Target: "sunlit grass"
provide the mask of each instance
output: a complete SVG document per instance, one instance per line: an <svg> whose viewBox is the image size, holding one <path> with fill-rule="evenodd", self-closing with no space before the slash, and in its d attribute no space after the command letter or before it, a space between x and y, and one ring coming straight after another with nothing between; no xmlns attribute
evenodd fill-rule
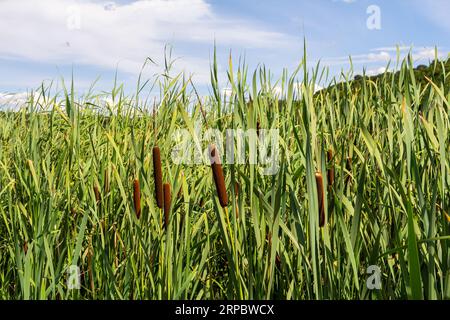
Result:
<svg viewBox="0 0 450 320"><path fill-rule="evenodd" d="M343 78L343 85L314 93L314 86L324 74L319 67L309 72L304 59L292 75L285 71L278 83L270 79L268 70L261 68L249 75L245 65L233 66L230 57L228 78L231 96L222 95L218 81L216 60L211 67L212 92L210 97L199 97L192 82L182 75L170 75L169 70L154 83L161 93L155 108L144 96L149 84L139 82L135 95L127 96L119 85L112 89L109 104L91 93L83 98L75 96L73 84L60 95L53 95L44 87L31 96L27 107L17 112L5 112L0 115L0 297L6 299L396 299L416 298L439 299L450 298L450 247L449 88L443 86L448 77L445 70L424 85L416 81L411 61L403 60L397 79L387 73L375 80L364 78L357 86ZM186 129L193 135L196 121L224 132L227 128L280 130L279 171L273 176L263 175L259 165L223 164L228 201L225 207L218 197L210 165L177 165L172 161L173 133L178 129ZM163 200L170 203L169 211L157 206L155 195L153 155L156 144L160 149L162 181L172 194ZM381 268L382 290L368 290L366 269L372 264ZM67 271L71 265L80 266L81 290L67 290ZM282 96L275 95L275 83L282 88ZM323 207L325 222L318 216ZM334 182L329 186L331 170Z"/></svg>

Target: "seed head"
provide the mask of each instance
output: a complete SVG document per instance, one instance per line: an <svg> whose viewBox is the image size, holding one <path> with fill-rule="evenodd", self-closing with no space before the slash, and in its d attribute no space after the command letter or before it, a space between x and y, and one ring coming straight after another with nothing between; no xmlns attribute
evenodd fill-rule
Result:
<svg viewBox="0 0 450 320"><path fill-rule="evenodd" d="M139 180L136 178L134 181L134 191L133 189L134 206L137 218L139 219L140 217L141 210L140 191L140 187Z"/></svg>
<svg viewBox="0 0 450 320"><path fill-rule="evenodd" d="M320 172L316 172L315 174L317 190L318 202L319 226L322 227L325 225L325 218L324 197L324 193L323 180L322 173Z"/></svg>
<svg viewBox="0 0 450 320"><path fill-rule="evenodd" d="M225 183L222 166L220 160L219 154L215 145L211 144L209 147L210 155L211 166L216 189L219 199L220 204L222 208L226 207L228 204L228 198L226 190Z"/></svg>
<svg viewBox="0 0 450 320"><path fill-rule="evenodd" d="M154 146L156 147L153 147L153 161L154 175L155 191L155 195L158 208L163 208L163 190L161 162L160 150L158 146Z"/></svg>
<svg viewBox="0 0 450 320"><path fill-rule="evenodd" d="M171 188L169 183L165 183L163 184L164 204L164 210L165 224L166 229L169 223L169 217L171 201Z"/></svg>

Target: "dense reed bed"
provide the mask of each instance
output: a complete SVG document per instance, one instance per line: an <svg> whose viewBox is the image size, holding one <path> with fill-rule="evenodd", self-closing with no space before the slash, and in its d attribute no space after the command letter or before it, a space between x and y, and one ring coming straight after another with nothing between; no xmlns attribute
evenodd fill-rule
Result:
<svg viewBox="0 0 450 320"><path fill-rule="evenodd" d="M416 80L409 59L399 64L399 77L387 73L374 80L364 78L354 89L350 72L338 79L342 84L315 93L314 84L325 80L319 67L309 72L305 59L291 75L285 70L276 85L282 87L282 95L277 95L269 71L262 67L249 75L245 65L232 66L231 58L227 83L218 84L216 61L211 70L211 97L199 97L189 81L181 75L163 76L156 81L161 93L155 111L144 98L125 94L121 87L114 87L105 108L101 96L89 95L79 98L72 88L54 96L49 88L41 87L39 100L31 96L28 105L19 112L0 113L0 298L5 299L337 299L450 299L450 207L449 88L445 87L449 70L437 74L424 85ZM177 163L171 158L176 142L173 133L184 128L205 151L213 141L201 141L195 129L195 122L206 120L209 128L216 128L224 133L226 128L257 129L259 138L265 129L279 129L279 168L274 175L265 175L259 164L230 164L226 162L195 164ZM366 270L371 264L381 268L381 290L368 290ZM80 290L69 290L67 283L71 266L78 266L81 274ZM231 96L221 94L223 87L231 87ZM139 86L137 91L142 97L147 89Z"/></svg>

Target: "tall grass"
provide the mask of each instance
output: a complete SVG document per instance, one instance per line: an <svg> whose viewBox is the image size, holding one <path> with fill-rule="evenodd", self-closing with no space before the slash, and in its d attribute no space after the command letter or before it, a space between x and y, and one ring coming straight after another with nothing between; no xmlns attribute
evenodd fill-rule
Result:
<svg viewBox="0 0 450 320"><path fill-rule="evenodd" d="M199 98L191 81L168 72L154 82L161 91L157 108L141 97L147 88L139 83L136 95L127 96L120 85L110 91L111 102L102 108L102 98L93 93L77 98L73 85L61 95L52 95L49 88L41 88L39 100L31 95L27 107L18 112L1 113L0 119L0 299L255 299L450 299L449 171L449 89L442 85L449 75L443 71L424 86L415 81L411 60L406 60L400 65L398 79L388 73L374 81L367 78L357 88L342 74L343 87L336 86L314 93L323 73L319 66L309 71L305 58L291 75L286 70L276 83L263 66L250 75L244 63L234 66L230 57L227 83L219 84L215 59L211 70L212 96ZM197 121L207 121L209 127L220 129L224 134L226 128L259 129L279 129L279 171L273 176L264 176L259 165L222 163L219 174L212 174L209 165L176 164L170 158L174 146L173 133L178 129L187 129L196 145L206 149L210 142L201 142L194 126ZM366 270L371 264L381 267L382 290L368 290ZM68 272L73 264L80 267L81 290L69 290L67 286ZM222 95L221 89L226 86L232 88L231 96ZM175 193L181 189L179 197L170 197L170 185ZM282 88L282 96L276 96L275 84ZM322 173L316 185L316 172Z"/></svg>

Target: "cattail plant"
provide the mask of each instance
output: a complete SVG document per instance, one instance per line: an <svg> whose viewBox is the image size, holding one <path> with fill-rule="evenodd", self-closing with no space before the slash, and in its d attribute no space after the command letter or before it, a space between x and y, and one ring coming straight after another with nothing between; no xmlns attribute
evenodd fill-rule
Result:
<svg viewBox="0 0 450 320"><path fill-rule="evenodd" d="M153 149L153 162L154 174L155 192L156 202L159 209L163 208L163 189L162 176L161 161L160 150L158 146L154 146Z"/></svg>
<svg viewBox="0 0 450 320"><path fill-rule="evenodd" d="M211 166L216 189L219 199L220 204L222 208L226 207L228 204L228 198L226 190L225 183L222 166L220 160L219 154L215 145L211 144L209 147Z"/></svg>
<svg viewBox="0 0 450 320"><path fill-rule="evenodd" d="M171 188L169 183L164 183L163 185L164 205L164 211L165 225L166 229L169 223L169 217L171 201Z"/></svg>
<svg viewBox="0 0 450 320"><path fill-rule="evenodd" d="M101 199L101 197L98 185L96 182L94 185L94 193L97 205L100 203Z"/></svg>
<svg viewBox="0 0 450 320"><path fill-rule="evenodd" d="M316 172L315 174L317 190L319 214L319 226L322 227L325 225L325 218L324 197L324 190L322 173L320 172Z"/></svg>
<svg viewBox="0 0 450 320"><path fill-rule="evenodd" d="M134 201L134 206L137 218L139 219L140 218L141 208L140 189L140 186L138 178L134 179L133 197Z"/></svg>
<svg viewBox="0 0 450 320"><path fill-rule="evenodd" d="M333 187L335 175L334 166L332 162L333 157L333 153L332 149L329 149L327 152L328 168L327 175L327 179L328 185L331 189L332 185Z"/></svg>

